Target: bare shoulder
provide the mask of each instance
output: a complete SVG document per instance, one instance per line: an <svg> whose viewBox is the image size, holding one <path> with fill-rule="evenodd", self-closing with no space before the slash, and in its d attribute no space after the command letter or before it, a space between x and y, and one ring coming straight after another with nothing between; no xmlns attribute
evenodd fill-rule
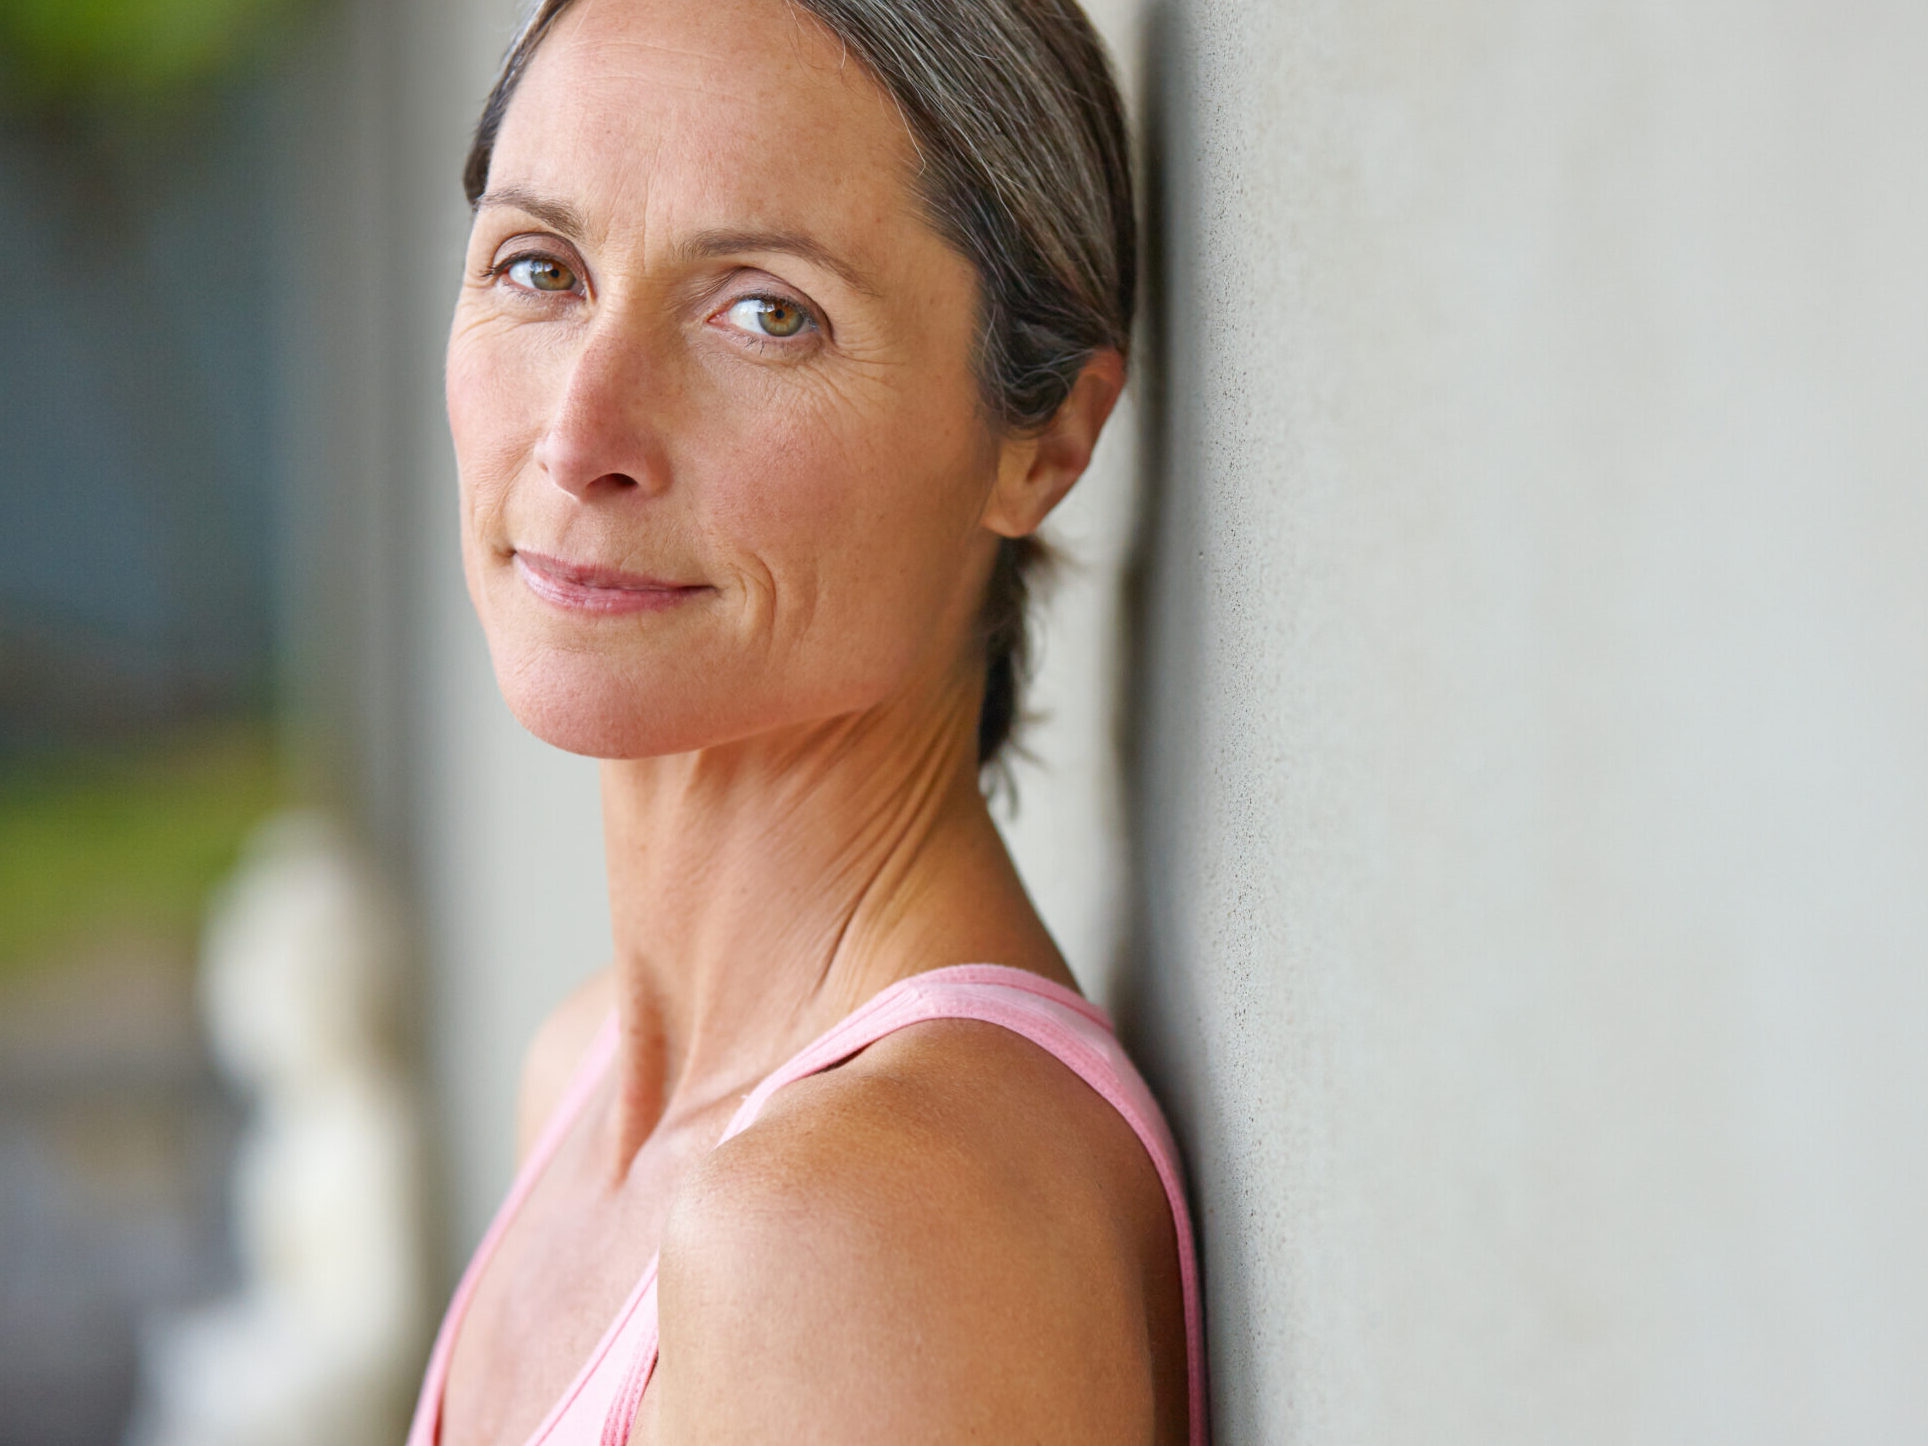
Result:
<svg viewBox="0 0 1928 1446"><path fill-rule="evenodd" d="M523 1061L517 1115L517 1160L524 1159L549 1119L614 1003L613 969L605 967L592 974L565 997L538 1028L526 1050Z"/></svg>
<svg viewBox="0 0 1928 1446"><path fill-rule="evenodd" d="M757 1125L708 1157L680 1194L663 1242L659 1282L662 1353L657 1381L661 1441L1010 1442L1153 1442L1167 1418L1156 1342L1169 1312L1158 1262L1172 1255L1170 1218L1154 1169L1127 1123L1048 1052L992 1024L935 1020L891 1035L839 1070L795 1084L775 1097Z"/></svg>

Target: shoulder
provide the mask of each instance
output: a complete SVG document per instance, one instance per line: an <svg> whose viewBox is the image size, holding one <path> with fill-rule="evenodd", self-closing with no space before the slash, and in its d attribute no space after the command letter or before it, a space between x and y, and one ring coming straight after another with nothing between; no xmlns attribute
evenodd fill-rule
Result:
<svg viewBox="0 0 1928 1446"><path fill-rule="evenodd" d="M573 989L537 1029L523 1057L517 1112L517 1160L525 1158L556 1108L614 1003L613 970L604 966Z"/></svg>
<svg viewBox="0 0 1928 1446"><path fill-rule="evenodd" d="M933 1020L887 1038L844 1067L780 1091L756 1126L709 1156L681 1193L663 1241L659 1282L662 1353L658 1382L664 1441L1109 1441L1149 1438L1155 1414L1145 1263L1146 1211L1164 1209L1155 1174L1127 1124L1050 1054L994 1025ZM745 1362L755 1361L755 1389L746 1389Z"/></svg>

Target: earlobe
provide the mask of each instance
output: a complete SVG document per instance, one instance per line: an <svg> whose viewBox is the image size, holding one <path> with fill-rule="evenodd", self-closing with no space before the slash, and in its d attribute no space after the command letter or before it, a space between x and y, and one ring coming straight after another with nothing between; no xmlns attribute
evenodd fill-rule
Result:
<svg viewBox="0 0 1928 1446"><path fill-rule="evenodd" d="M983 515L983 526L1002 536L1019 538L1035 531L1088 467L1096 442L1122 391L1125 379L1125 358L1115 349L1107 348L1092 354L1058 411L1040 432L1006 439L1000 450L998 476Z"/></svg>

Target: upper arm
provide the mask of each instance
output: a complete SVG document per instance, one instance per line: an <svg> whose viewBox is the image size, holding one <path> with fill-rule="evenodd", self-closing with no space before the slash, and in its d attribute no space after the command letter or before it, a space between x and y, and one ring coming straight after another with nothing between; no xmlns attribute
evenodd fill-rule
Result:
<svg viewBox="0 0 1928 1446"><path fill-rule="evenodd" d="M516 1156L518 1164L525 1159L553 1113L613 1003L613 971L606 966L581 983L556 1007L537 1030L524 1054L518 1099Z"/></svg>
<svg viewBox="0 0 1928 1446"><path fill-rule="evenodd" d="M759 1140L752 1131L712 1157L677 1207L663 1244L659 1278L661 1360L651 1386L663 1446L787 1443L1112 1443L1150 1440L1154 1413L1142 1299L1115 1232L1087 1196L1052 1178L1051 1162L980 1137L969 1121L926 1119L885 1096L816 1113L809 1122Z"/></svg>

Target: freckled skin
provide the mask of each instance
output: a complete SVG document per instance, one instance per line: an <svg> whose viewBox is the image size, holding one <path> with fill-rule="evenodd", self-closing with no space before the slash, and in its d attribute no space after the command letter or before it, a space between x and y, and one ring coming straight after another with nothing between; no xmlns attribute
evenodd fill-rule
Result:
<svg viewBox="0 0 1928 1446"><path fill-rule="evenodd" d="M605 757L660 754L865 707L943 664L931 650L962 643L987 575L996 536L980 524L1000 467L969 370L976 293L973 269L926 225L906 184L915 155L901 123L870 82L799 18L765 21L762 49L782 73L761 85L744 67L741 26L718 7L674 50L645 36L605 34L614 12L588 4L567 15L523 79L492 160L490 191L529 190L573 205L592 228L572 246L518 206L482 208L448 353L449 405L463 482L465 570L511 706L532 730L560 746ZM692 605L611 625L556 615L520 583L509 558L518 548L714 588ZM801 258L764 253L690 259L677 248L682 237L713 227L806 232L875 282L872 296ZM730 304L761 289L802 306L814 323L794 338L759 337L732 323ZM542 294L488 273L494 261L536 247L577 275L577 295ZM798 158L855 156L861 165L806 164ZM570 63L585 45L596 47L594 71ZM744 75L740 92L717 87L717 74Z"/></svg>
<svg viewBox="0 0 1928 1446"><path fill-rule="evenodd" d="M972 366L977 279L925 220L909 186L916 154L894 105L824 29L782 0L579 0L541 46L506 113L469 247L446 360L465 573L506 700L529 730L601 764L614 959L543 1025L524 1065L524 1147L610 1010L620 1025L615 1059L482 1274L450 1357L441 1446L522 1446L580 1366L660 1244L662 1353L630 1446L1183 1440L1184 1337L1170 1215L1149 1159L1118 1115L1051 1057L991 1026L920 1023L779 1096L753 1130L710 1152L735 1105L758 1080L876 992L923 969L986 960L1073 982L1012 867L977 786L976 723L984 679L977 619L999 538L1032 532L1083 470L1124 378L1122 357L1094 356L1056 419L1035 436L1003 437L987 424ZM664 605L617 612L560 604L526 570L543 558L672 585Z"/></svg>

